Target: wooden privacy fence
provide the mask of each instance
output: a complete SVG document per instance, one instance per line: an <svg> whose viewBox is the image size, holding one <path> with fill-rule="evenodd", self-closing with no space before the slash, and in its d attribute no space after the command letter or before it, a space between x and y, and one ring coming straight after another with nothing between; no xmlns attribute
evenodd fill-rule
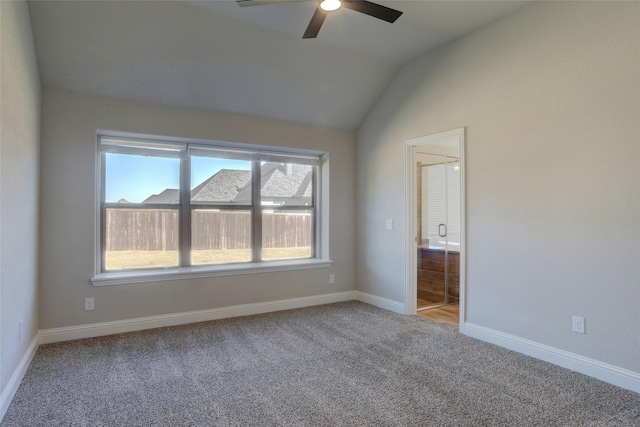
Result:
<svg viewBox="0 0 640 427"><path fill-rule="evenodd" d="M163 251L178 250L179 232L179 215L176 210L150 209L108 209L106 215L106 251L124 250ZM192 215L192 250L246 249L251 246L251 216L250 212L226 211L194 211ZM311 245L312 229L312 215L307 213L274 213L263 213L263 247L307 247Z"/></svg>

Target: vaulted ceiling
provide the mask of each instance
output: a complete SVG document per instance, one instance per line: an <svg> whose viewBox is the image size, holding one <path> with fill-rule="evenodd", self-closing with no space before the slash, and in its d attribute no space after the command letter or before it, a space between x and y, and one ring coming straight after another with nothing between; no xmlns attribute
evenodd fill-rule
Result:
<svg viewBox="0 0 640 427"><path fill-rule="evenodd" d="M526 5L529 1L381 1L377 3L405 12L393 25L344 8L329 14L317 38L303 40L302 35L317 5L316 0L241 8L232 0L205 1L30 1L29 5L42 87L156 103L237 113L352 130L356 129L401 66L424 53L481 27Z"/></svg>

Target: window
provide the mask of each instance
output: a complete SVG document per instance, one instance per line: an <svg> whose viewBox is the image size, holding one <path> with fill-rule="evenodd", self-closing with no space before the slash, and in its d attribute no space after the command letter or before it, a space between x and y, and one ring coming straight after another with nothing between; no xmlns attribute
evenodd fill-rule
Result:
<svg viewBox="0 0 640 427"><path fill-rule="evenodd" d="M149 269L156 271L186 267L211 266L318 258L319 253L318 232L320 153L282 151L273 148L257 150L253 147L197 144L99 136L101 182L99 254L100 273Z"/></svg>

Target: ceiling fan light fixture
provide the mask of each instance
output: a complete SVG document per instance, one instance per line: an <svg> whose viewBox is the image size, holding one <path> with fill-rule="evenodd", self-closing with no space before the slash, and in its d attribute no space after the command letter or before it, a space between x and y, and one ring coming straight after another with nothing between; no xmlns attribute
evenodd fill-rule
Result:
<svg viewBox="0 0 640 427"><path fill-rule="evenodd" d="M302 39L312 39L316 38L329 12L334 11L342 7L391 23L395 22L403 13L403 12L366 0L315 0L317 6L313 15L303 35ZM282 3L300 2L308 0L236 0L237 4L241 6L255 6Z"/></svg>
<svg viewBox="0 0 640 427"><path fill-rule="evenodd" d="M328 11L333 11L338 9L342 6L340 0L322 0L320 4L320 6L323 10Z"/></svg>

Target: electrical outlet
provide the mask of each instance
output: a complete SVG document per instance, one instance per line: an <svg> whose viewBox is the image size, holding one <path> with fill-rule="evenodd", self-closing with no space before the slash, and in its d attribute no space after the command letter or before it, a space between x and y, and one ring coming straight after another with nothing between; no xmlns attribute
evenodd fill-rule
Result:
<svg viewBox="0 0 640 427"><path fill-rule="evenodd" d="M330 274L329 277L329 283L331 284L335 284L335 274Z"/></svg>
<svg viewBox="0 0 640 427"><path fill-rule="evenodd" d="M583 334L585 334L585 321L584 317L577 316L573 316L572 321L573 319L573 332Z"/></svg>
<svg viewBox="0 0 640 427"><path fill-rule="evenodd" d="M20 321L19 324L19 331L18 336L19 340L22 340L23 330L23 321Z"/></svg>
<svg viewBox="0 0 640 427"><path fill-rule="evenodd" d="M94 298L85 298L85 311L89 311L94 310Z"/></svg>
<svg viewBox="0 0 640 427"><path fill-rule="evenodd" d="M389 230L393 229L393 220L391 219L386 219L385 224L386 229Z"/></svg>

